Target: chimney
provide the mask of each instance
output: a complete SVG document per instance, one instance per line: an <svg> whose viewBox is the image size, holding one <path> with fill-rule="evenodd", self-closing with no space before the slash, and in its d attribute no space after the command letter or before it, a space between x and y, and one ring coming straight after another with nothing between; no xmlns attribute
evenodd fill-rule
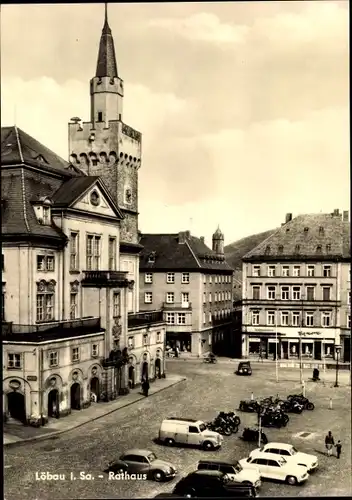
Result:
<svg viewBox="0 0 352 500"><path fill-rule="evenodd" d="M190 238L190 231L181 231L183 232L179 232L178 237L178 243L180 244L184 244L186 240Z"/></svg>
<svg viewBox="0 0 352 500"><path fill-rule="evenodd" d="M291 221L292 219L292 213L287 213L285 219L285 224Z"/></svg>
<svg viewBox="0 0 352 500"><path fill-rule="evenodd" d="M199 238L202 243L206 242L205 241L205 238L206 237L202 236Z"/></svg>
<svg viewBox="0 0 352 500"><path fill-rule="evenodd" d="M339 213L339 209L334 209L333 216L339 217L337 216L341 215Z"/></svg>
<svg viewBox="0 0 352 500"><path fill-rule="evenodd" d="M348 222L349 220L349 211L343 211L343 220L344 222Z"/></svg>

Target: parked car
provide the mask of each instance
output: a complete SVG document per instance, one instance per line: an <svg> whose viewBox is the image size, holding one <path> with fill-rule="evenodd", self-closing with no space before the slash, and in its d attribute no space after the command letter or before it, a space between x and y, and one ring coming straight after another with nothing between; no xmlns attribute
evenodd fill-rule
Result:
<svg viewBox="0 0 352 500"><path fill-rule="evenodd" d="M251 452L249 456L255 456L258 452L265 453L271 453L277 455L283 456L288 463L296 463L294 464L307 467L308 472L310 473L317 469L319 464L318 459L315 455L304 453L297 451L293 445L285 443L269 442L265 446L256 449Z"/></svg>
<svg viewBox="0 0 352 500"><path fill-rule="evenodd" d="M253 486L258 489L261 485L261 478L259 472L253 469L245 469L237 462L233 463L233 464L221 461L215 460L199 460L197 467L198 470L217 470L227 475L230 480L234 482Z"/></svg>
<svg viewBox="0 0 352 500"><path fill-rule="evenodd" d="M131 449L122 454L118 460L109 464L108 468L104 471L107 473L112 472L116 474L120 474L126 472L130 474L146 474L148 479L151 479L160 482L169 479L174 478L177 473L176 468L168 462L158 459L154 453L148 450L138 449Z"/></svg>
<svg viewBox="0 0 352 500"><path fill-rule="evenodd" d="M236 375L244 375L248 376L252 375L252 369L250 363L250 361L242 361L244 362L240 362L237 369L235 372Z"/></svg>
<svg viewBox="0 0 352 500"><path fill-rule="evenodd" d="M187 445L199 446L206 450L211 450L220 447L223 441L223 437L217 432L208 430L204 422L199 420L185 419L174 417L162 421L159 433L159 441L168 445L171 446L177 443Z"/></svg>
<svg viewBox="0 0 352 500"><path fill-rule="evenodd" d="M196 497L198 498L211 497L217 498L222 497L254 497L258 496L256 489L252 486L248 485L238 484L230 481L226 474L219 471L202 470L198 470L181 479L177 484L173 491L173 494L189 498Z"/></svg>
<svg viewBox="0 0 352 500"><path fill-rule="evenodd" d="M260 452L260 451L253 455L239 461L243 468L254 468L258 470L262 478L283 481L291 485L304 482L308 479L309 475L306 467L287 462L286 459L275 454Z"/></svg>

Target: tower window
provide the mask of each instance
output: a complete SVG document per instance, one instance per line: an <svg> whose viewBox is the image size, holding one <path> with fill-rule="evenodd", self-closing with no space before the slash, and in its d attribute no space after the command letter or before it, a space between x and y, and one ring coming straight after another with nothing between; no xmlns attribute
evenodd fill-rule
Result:
<svg viewBox="0 0 352 500"><path fill-rule="evenodd" d="M98 112L98 122L101 122L103 120L103 116L102 112Z"/></svg>

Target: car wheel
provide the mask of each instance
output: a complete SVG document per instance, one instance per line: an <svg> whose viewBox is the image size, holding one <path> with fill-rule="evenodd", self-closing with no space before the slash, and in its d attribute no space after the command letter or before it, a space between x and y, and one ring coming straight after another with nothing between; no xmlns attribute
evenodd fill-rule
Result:
<svg viewBox="0 0 352 500"><path fill-rule="evenodd" d="M307 402L306 409L310 411L314 410L315 407L313 403L309 402L308 404Z"/></svg>
<svg viewBox="0 0 352 500"><path fill-rule="evenodd" d="M213 450L214 448L214 447L213 443L209 441L205 441L203 444L203 449L208 451L209 450Z"/></svg>
<svg viewBox="0 0 352 500"><path fill-rule="evenodd" d="M251 482L249 481L243 481L242 484L246 486L253 486Z"/></svg>
<svg viewBox="0 0 352 500"><path fill-rule="evenodd" d="M158 470L153 472L153 479L157 482L161 482L165 480L165 476L164 472Z"/></svg>
<svg viewBox="0 0 352 500"><path fill-rule="evenodd" d="M288 484L292 485L296 485L297 483L297 478L293 476L288 476L286 479Z"/></svg>
<svg viewBox="0 0 352 500"><path fill-rule="evenodd" d="M188 490L183 496L186 498L191 498L196 497L196 493L194 489L190 489L192 490Z"/></svg>
<svg viewBox="0 0 352 500"><path fill-rule="evenodd" d="M172 446L176 443L175 442L172 438L167 438L165 441L166 445L171 446Z"/></svg>

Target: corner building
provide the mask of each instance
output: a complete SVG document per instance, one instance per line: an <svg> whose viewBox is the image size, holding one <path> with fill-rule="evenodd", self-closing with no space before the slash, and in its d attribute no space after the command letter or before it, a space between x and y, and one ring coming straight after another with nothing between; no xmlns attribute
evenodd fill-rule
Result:
<svg viewBox="0 0 352 500"><path fill-rule="evenodd" d="M336 359L336 346L342 345L340 360L350 363L350 231L349 214L346 210L342 215L336 208L332 214L314 214L300 215L293 219L291 214L287 214L285 223L272 235L243 257L242 346L242 356L273 357L276 353L276 336L278 345L278 357L293 360L301 357L308 360Z"/></svg>

